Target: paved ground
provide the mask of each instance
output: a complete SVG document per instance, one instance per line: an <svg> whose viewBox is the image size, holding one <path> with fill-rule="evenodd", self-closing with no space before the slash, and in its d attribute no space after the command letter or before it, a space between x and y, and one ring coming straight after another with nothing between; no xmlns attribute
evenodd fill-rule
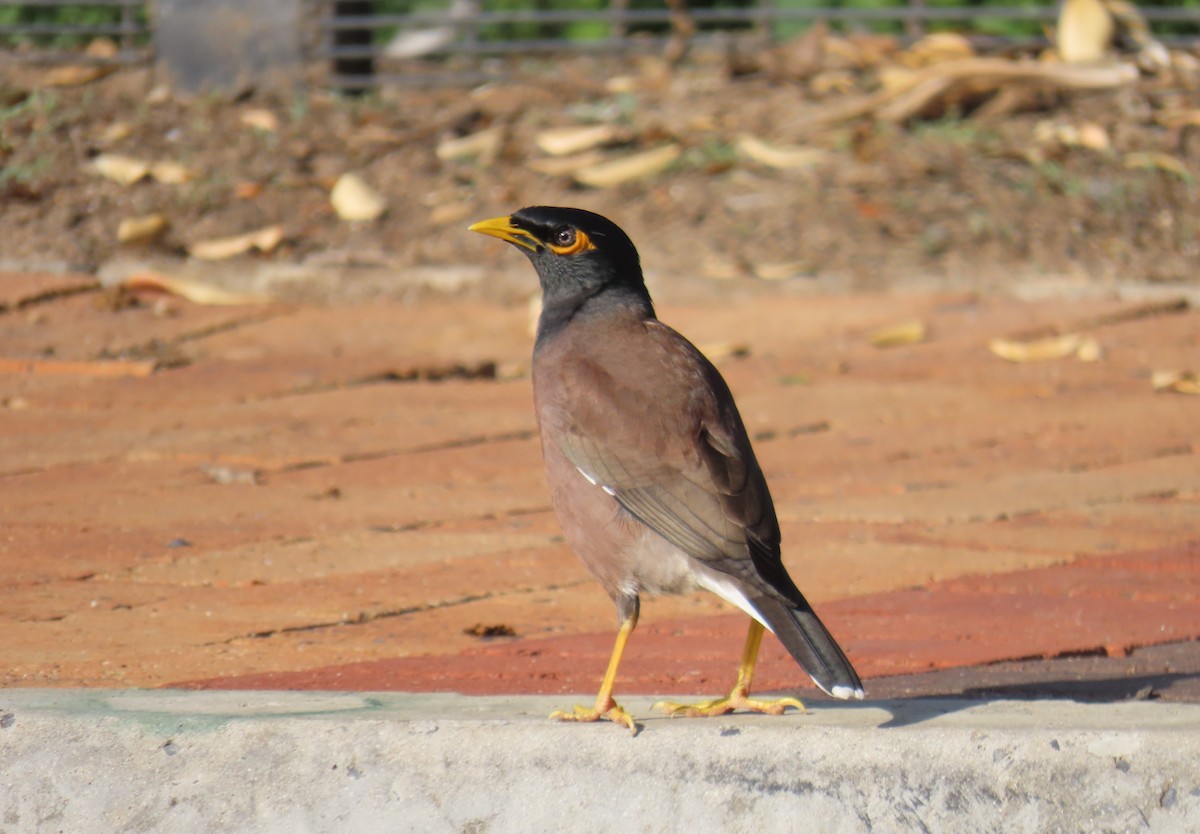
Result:
<svg viewBox="0 0 1200 834"><path fill-rule="evenodd" d="M544 489L530 401L528 307L482 301L213 307L170 298L130 304L85 276L0 275L0 613L4 687L275 687L544 694L593 691L611 645L614 612L560 540ZM957 692L1196 699L1200 693L1200 397L1152 389L1154 371L1200 369L1200 311L1185 305L1063 297L1035 302L964 295L802 297L782 290L729 302L661 303L660 313L712 355L737 394L782 515L786 563L867 679L869 696ZM744 619L710 596L648 602L618 686L629 693L716 692L730 684ZM1090 333L1101 349L1097 361L1006 362L987 350L989 338L1037 331ZM772 642L763 652L762 688L803 690L806 679ZM925 343L882 349L869 342L875 328L908 320L928 326Z"/></svg>
<svg viewBox="0 0 1200 834"><path fill-rule="evenodd" d="M740 832L812 830L837 834L949 831L994 832L1193 832L1200 829L1200 704L1080 704L1057 701L910 699L815 705L809 714L777 718L737 715L699 722L647 717L638 737L609 726L561 726L544 719L556 699L546 696L469 697L405 693L211 692L22 689L0 692L0 813L6 832L70 831L74 834L232 832L454 832ZM632 695L626 703L635 714L650 716L650 699Z"/></svg>

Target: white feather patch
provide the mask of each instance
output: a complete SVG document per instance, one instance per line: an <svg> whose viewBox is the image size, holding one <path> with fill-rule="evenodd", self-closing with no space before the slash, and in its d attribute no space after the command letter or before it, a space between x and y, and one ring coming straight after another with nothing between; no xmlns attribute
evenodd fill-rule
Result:
<svg viewBox="0 0 1200 834"><path fill-rule="evenodd" d="M736 606L761 624L769 631L774 631L762 615L747 598L743 592L731 581L709 571L696 571L696 580L701 587L715 594L726 601Z"/></svg>
<svg viewBox="0 0 1200 834"><path fill-rule="evenodd" d="M591 485L600 487L607 494L615 497L616 493L612 488L606 485L599 484L595 478L583 469L577 466L577 470Z"/></svg>
<svg viewBox="0 0 1200 834"><path fill-rule="evenodd" d="M853 698L859 700L864 699L864 691L860 688L853 689L850 687L842 685L834 685L828 694L840 699L848 699Z"/></svg>
<svg viewBox="0 0 1200 834"><path fill-rule="evenodd" d="M577 470L592 486L597 486L598 484L594 477L587 472L581 468L577 466Z"/></svg>

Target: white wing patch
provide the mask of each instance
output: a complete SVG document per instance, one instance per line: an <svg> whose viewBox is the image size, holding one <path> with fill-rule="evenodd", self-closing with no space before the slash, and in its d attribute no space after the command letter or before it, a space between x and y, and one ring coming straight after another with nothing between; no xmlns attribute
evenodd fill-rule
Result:
<svg viewBox="0 0 1200 834"><path fill-rule="evenodd" d="M594 477L580 467L577 466L577 470L591 485L600 487L607 494L615 497L615 491L607 485L599 484Z"/></svg>
<svg viewBox="0 0 1200 834"><path fill-rule="evenodd" d="M736 606L773 633L773 629L762 615L733 582L712 571L695 571L696 581L701 587L715 594L726 601Z"/></svg>

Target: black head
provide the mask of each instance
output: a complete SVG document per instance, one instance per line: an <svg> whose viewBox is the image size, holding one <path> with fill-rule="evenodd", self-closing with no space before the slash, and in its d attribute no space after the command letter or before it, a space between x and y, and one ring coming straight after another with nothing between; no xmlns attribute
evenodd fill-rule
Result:
<svg viewBox="0 0 1200 834"><path fill-rule="evenodd" d="M582 209L537 206L523 208L509 216L482 221L471 226L470 230L496 237L514 244L530 259L536 269L543 292L543 316L570 318L585 306L637 303L651 317L653 312L644 284L637 250L623 230L603 216Z"/></svg>

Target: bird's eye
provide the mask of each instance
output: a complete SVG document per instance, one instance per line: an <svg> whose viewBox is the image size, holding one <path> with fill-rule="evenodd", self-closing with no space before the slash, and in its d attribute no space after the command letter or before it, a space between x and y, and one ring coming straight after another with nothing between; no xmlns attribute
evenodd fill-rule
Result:
<svg viewBox="0 0 1200 834"><path fill-rule="evenodd" d="M596 248L585 232L569 226L561 226L553 231L548 242L549 248L555 253L561 256L570 256Z"/></svg>

